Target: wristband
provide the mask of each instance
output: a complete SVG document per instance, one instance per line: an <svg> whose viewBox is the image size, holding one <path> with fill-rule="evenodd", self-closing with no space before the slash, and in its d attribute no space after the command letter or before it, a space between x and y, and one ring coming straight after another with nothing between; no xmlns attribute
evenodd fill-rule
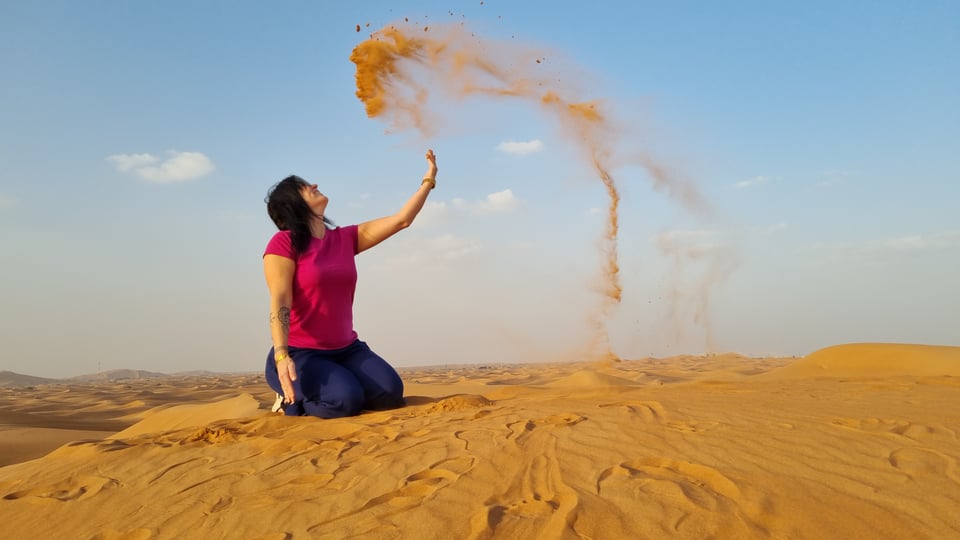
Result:
<svg viewBox="0 0 960 540"><path fill-rule="evenodd" d="M289 353L281 351L279 351L275 353L275 363L278 364L282 361L287 359L291 359Z"/></svg>
<svg viewBox="0 0 960 540"><path fill-rule="evenodd" d="M430 183L430 189L434 189L436 186L436 182L434 178L426 177L425 176L422 180L421 185L425 183Z"/></svg>

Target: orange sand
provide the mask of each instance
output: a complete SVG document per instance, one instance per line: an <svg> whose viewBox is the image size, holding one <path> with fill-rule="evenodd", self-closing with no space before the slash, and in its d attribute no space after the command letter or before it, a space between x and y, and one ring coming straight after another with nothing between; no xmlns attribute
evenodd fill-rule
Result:
<svg viewBox="0 0 960 540"><path fill-rule="evenodd" d="M458 367L404 370L409 407L339 420L288 418L267 412L271 395L256 376L202 377L0 390L4 458L13 433L49 431L52 440L73 429L79 439L37 459L0 468L0 538L563 538L955 538L960 536L960 348L864 344L825 349L802 359L752 359L733 354L610 363Z"/></svg>

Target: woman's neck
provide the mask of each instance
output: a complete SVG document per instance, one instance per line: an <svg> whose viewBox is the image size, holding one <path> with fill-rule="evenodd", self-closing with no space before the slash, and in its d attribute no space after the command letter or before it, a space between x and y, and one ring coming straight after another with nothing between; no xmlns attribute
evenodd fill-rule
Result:
<svg viewBox="0 0 960 540"><path fill-rule="evenodd" d="M311 220L310 227L310 231L312 236L316 238L321 239L325 236L327 229L326 225L322 218L323 217L316 217Z"/></svg>

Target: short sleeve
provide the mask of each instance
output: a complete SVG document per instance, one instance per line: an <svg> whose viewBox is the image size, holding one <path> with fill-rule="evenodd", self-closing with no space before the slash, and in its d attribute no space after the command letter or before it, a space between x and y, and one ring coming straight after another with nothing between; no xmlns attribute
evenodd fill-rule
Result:
<svg viewBox="0 0 960 540"><path fill-rule="evenodd" d="M283 256L283 257L296 260L296 255L292 245L291 235L289 231L278 231L269 241L264 253L264 256L268 254Z"/></svg>
<svg viewBox="0 0 960 540"><path fill-rule="evenodd" d="M353 247L353 253L355 256L358 252L358 225L351 225L342 228L344 233Z"/></svg>

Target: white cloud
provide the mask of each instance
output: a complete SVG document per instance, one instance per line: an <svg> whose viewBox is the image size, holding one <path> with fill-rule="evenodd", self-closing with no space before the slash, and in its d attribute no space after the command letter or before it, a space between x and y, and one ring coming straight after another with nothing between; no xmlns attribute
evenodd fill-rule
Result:
<svg viewBox="0 0 960 540"><path fill-rule="evenodd" d="M434 217L445 217L450 209L476 215L487 215L497 213L506 213L514 211L520 208L521 202L509 188L502 191L489 194L483 200L475 201L470 201L460 198L451 199L449 206L442 202L425 205L424 210L432 214L430 221L435 222Z"/></svg>
<svg viewBox="0 0 960 540"><path fill-rule="evenodd" d="M18 204L19 200L14 197L0 194L0 210L6 210L12 208Z"/></svg>
<svg viewBox="0 0 960 540"><path fill-rule="evenodd" d="M768 182L770 178L766 176L756 176L746 180L737 181L734 185L737 189L743 189L764 183Z"/></svg>
<svg viewBox="0 0 960 540"><path fill-rule="evenodd" d="M505 141L497 145L496 149L504 153L512 155L526 155L542 151L545 148L543 142L538 139L534 139L529 141Z"/></svg>
<svg viewBox="0 0 960 540"><path fill-rule="evenodd" d="M121 154L109 156L106 159L114 164L119 171L126 172L132 169L137 169L154 164L158 161L158 158L150 154Z"/></svg>
<svg viewBox="0 0 960 540"><path fill-rule="evenodd" d="M484 199L476 201L469 201L465 199L455 198L449 202L443 201L427 201L418 215L414 227L421 229L435 227L447 222L452 217L466 215L483 216L491 214L503 214L514 211L520 208L520 201L510 188L487 195Z"/></svg>
<svg viewBox="0 0 960 540"><path fill-rule="evenodd" d="M519 208L520 202L518 198L514 195L511 189L507 189L502 191L493 193L488 195L485 200L479 202L474 205L473 211L478 214L504 213L513 211Z"/></svg>
<svg viewBox="0 0 960 540"><path fill-rule="evenodd" d="M115 165L118 171L125 172L132 172L144 179L158 183L171 183L192 180L207 175L215 169L213 162L204 154L197 152L180 152L169 150L167 159L161 162L158 158L150 154L124 154L112 155L106 158Z"/></svg>

